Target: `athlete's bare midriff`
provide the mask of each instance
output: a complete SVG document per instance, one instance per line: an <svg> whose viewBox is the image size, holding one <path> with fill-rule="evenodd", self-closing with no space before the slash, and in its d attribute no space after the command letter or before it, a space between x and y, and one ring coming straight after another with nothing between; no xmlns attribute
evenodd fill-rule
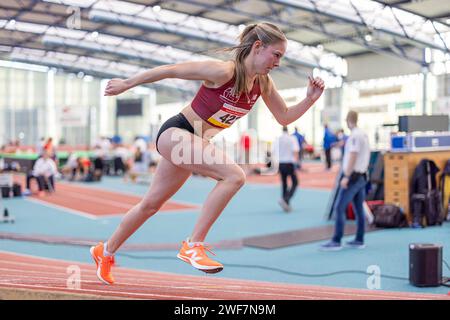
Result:
<svg viewBox="0 0 450 320"><path fill-rule="evenodd" d="M200 136L208 140L212 139L212 138L224 129L216 127L208 123L198 116L192 108L190 103L180 112L183 114L194 129L196 135ZM201 135L199 131L197 131L201 129Z"/></svg>

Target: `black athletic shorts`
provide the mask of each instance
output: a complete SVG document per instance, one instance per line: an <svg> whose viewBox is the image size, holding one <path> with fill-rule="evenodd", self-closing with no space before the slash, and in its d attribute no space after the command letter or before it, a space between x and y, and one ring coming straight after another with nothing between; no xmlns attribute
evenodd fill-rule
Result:
<svg viewBox="0 0 450 320"><path fill-rule="evenodd" d="M180 113L170 118L165 122L162 125L157 135L156 142L156 148L159 153L158 146L158 141L161 134L166 130L172 127L180 128L186 130L191 133L194 134L194 129L183 114L181 113Z"/></svg>

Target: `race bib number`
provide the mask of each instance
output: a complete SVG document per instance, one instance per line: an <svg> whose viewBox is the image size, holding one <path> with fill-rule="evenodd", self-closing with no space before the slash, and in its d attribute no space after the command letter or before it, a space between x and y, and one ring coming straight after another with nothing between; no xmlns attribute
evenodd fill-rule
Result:
<svg viewBox="0 0 450 320"><path fill-rule="evenodd" d="M234 122L242 117L247 114L249 110L236 107L226 103L221 107L221 109L211 116L208 120L208 122L214 125L219 127L226 128L230 127Z"/></svg>

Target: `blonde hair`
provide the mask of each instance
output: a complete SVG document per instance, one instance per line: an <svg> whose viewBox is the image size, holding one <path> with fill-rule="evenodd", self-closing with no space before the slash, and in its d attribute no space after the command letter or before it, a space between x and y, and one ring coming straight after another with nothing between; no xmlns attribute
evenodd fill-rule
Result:
<svg viewBox="0 0 450 320"><path fill-rule="evenodd" d="M264 46L269 45L283 41L287 41L287 39L283 32L275 25L267 22L263 22L261 23L248 25L241 33L238 38L239 40L239 45L224 49L226 51L230 51L234 52L235 71L234 69L235 83L233 89L233 94L238 95L244 92L247 92L247 75L245 71L244 60L249 54L255 41L260 40ZM268 75L258 75L259 84L260 84L262 92L267 92L269 89L269 79Z"/></svg>

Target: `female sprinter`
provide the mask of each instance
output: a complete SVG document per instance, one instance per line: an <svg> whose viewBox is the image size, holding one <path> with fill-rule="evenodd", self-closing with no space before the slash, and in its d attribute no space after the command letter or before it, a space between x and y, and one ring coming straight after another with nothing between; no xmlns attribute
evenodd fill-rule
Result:
<svg viewBox="0 0 450 320"><path fill-rule="evenodd" d="M234 59L230 61L201 61L181 63L156 67L127 79L111 79L105 90L105 96L117 95L131 88L146 83L151 83L168 78L176 78L188 80L203 80L202 85L191 103L178 114L166 121L161 127L156 140L157 150L162 156L155 173L150 188L142 200L127 213L114 233L104 244L100 243L89 250L97 265L97 276L104 283L113 284L114 280L110 269L114 263L114 254L127 239L148 219L156 213L167 200L179 190L193 172L216 179L218 183L209 194L202 208L201 213L190 237L183 241L177 257L204 272L213 273L221 271L224 265L209 258L204 250L210 251L204 242L208 232L218 217L232 198L243 185L246 179L244 171L221 150L208 141L220 131L231 126L234 122L248 113L260 95L275 118L281 125L286 126L301 117L315 102L321 95L324 89L324 82L321 78L309 79L306 98L297 104L288 108L268 74L273 69L280 65L280 61L286 51L287 39L277 26L267 23L260 23L247 26L239 36L240 44L227 50L234 51ZM209 156L221 161L211 161L205 157L206 149Z"/></svg>

